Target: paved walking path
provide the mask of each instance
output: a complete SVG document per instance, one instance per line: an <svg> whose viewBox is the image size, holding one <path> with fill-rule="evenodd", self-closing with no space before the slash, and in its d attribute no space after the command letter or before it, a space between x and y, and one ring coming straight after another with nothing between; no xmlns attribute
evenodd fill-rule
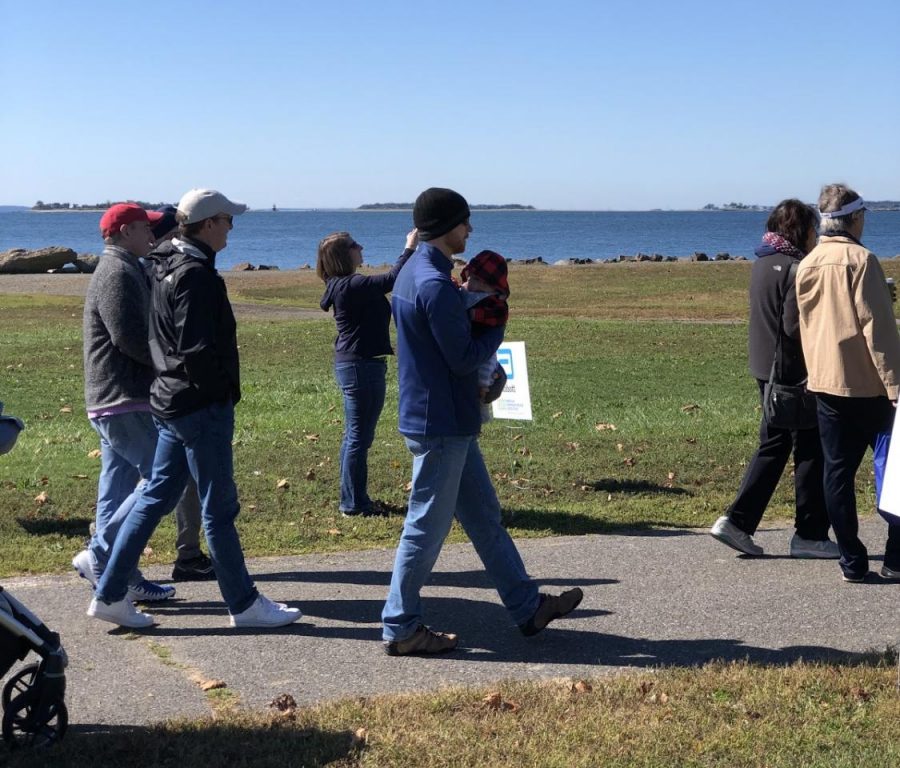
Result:
<svg viewBox="0 0 900 768"><path fill-rule="evenodd" d="M89 727L149 723L172 717L208 715L211 707L191 675L223 680L245 707L265 707L277 694L290 693L300 704L350 696L461 685L479 685L506 678L584 677L659 665L696 665L712 659L742 659L783 664L799 659L847 657L900 642L900 583L843 584L836 561L797 561L787 557L790 529L762 530L757 537L769 556L758 559L743 558L699 530L667 530L520 541L520 548L529 571L550 590L578 584L586 593L580 609L535 638L524 639L510 622L470 545L446 546L424 595L429 624L460 635L462 649L445 657L389 658L381 651L379 617L389 581L393 552L386 550L252 560L249 564L260 588L270 597L303 608L304 620L288 628L262 633L230 629L215 582L179 584L176 600L150 608L160 624L141 634L124 632L85 616L90 594L86 583L73 575L7 579L2 584L62 635L70 659L67 700L71 723ZM864 521L861 534L874 555L871 567L880 569L886 527L879 519ZM165 580L169 568L146 568L148 576Z"/></svg>

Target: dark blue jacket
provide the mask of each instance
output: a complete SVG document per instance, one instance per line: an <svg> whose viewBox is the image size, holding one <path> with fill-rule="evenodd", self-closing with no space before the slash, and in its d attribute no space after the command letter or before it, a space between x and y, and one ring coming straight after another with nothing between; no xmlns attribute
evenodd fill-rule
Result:
<svg viewBox="0 0 900 768"><path fill-rule="evenodd" d="M354 273L350 275L329 278L320 305L325 312L334 307L334 316L338 333L335 343L335 362L355 361L393 354L389 337L390 305L384 295L391 291L398 273L414 251L406 248L388 273L369 276Z"/></svg>
<svg viewBox="0 0 900 768"><path fill-rule="evenodd" d="M452 263L442 252L427 243L422 243L400 272L393 289L392 306L397 332L397 348L399 391L399 430L403 435L432 437L477 435L480 431L481 419L477 368L495 353L503 339L504 327L491 327L476 339L472 337L471 326L459 290L451 280Z"/></svg>

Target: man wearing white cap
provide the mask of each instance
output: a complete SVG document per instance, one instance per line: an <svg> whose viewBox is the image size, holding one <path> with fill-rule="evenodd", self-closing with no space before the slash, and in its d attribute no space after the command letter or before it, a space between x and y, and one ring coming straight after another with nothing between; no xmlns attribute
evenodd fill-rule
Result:
<svg viewBox="0 0 900 768"><path fill-rule="evenodd" d="M278 627L300 619L301 611L269 600L258 592L248 573L234 521L240 509L233 474L234 405L240 400L239 364L235 320L223 281L214 267L216 254L225 248L234 217L248 209L213 190L193 189L184 195L178 205L179 235L151 254L150 352L155 372L150 401L159 434L152 475L118 535L107 569L98 584L87 615L134 629L152 625L154 618L135 609L126 598L127 577L158 523L181 494L189 475L196 481L202 505L202 519L215 574L234 627Z"/></svg>
<svg viewBox="0 0 900 768"><path fill-rule="evenodd" d="M824 483L825 505L841 554L839 562L844 581L856 583L871 580L867 549L858 536L855 476L868 447L873 444L878 433L890 430L900 389L900 343L889 289L878 258L861 244L865 220L865 203L859 194L843 184L831 184L822 188L818 205L821 217L819 244L799 263L796 280L802 348L808 371L808 389L817 395L817 416L824 457ZM890 581L900 580L900 526L890 524L881 575Z"/></svg>

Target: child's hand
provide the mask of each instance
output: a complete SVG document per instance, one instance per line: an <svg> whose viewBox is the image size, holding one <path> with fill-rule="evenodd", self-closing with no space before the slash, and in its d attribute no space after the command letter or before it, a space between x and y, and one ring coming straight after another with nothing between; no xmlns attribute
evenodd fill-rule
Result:
<svg viewBox="0 0 900 768"><path fill-rule="evenodd" d="M482 387L480 390L480 399L485 404L490 403L499 398L505 388L507 381L507 377L502 366L497 365L494 372L494 382L488 387Z"/></svg>

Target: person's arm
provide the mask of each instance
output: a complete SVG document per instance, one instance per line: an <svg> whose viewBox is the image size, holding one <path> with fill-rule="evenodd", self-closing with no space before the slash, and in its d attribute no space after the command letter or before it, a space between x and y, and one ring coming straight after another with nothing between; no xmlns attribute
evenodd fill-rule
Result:
<svg viewBox="0 0 900 768"><path fill-rule="evenodd" d="M363 279L368 285L375 288L383 293L387 293L391 291L399 273L402 268L415 251L418 244L418 229L414 229L407 235L405 248L389 272L376 275L364 276Z"/></svg>
<svg viewBox="0 0 900 768"><path fill-rule="evenodd" d="M215 348L218 313L218 287L209 283L217 278L200 269L188 269L176 283L173 294L175 330L177 341L177 353L183 360L189 380L202 392L209 393L219 400L230 398L230 382Z"/></svg>
<svg viewBox="0 0 900 768"><path fill-rule="evenodd" d="M800 324L799 309L795 282L797 269L799 262L795 262L790 265L784 298L782 317L783 331L786 336L800 342Z"/></svg>
<svg viewBox="0 0 900 768"><path fill-rule="evenodd" d="M420 286L420 296L432 334L451 372L459 376L473 372L493 355L502 342L505 326L497 326L488 329L475 340L471 334L471 325L458 291L449 280L432 280Z"/></svg>
<svg viewBox="0 0 900 768"><path fill-rule="evenodd" d="M98 295L97 310L110 336L112 344L123 354L144 366L152 367L149 346L149 318L143 310L147 305L147 298L142 294L143 288L132 275L124 272L113 272Z"/></svg>
<svg viewBox="0 0 900 768"><path fill-rule="evenodd" d="M854 299L858 320L873 363L891 400L897 400L900 389L900 341L890 295L882 269L875 256L870 253L860 271L854 278Z"/></svg>

